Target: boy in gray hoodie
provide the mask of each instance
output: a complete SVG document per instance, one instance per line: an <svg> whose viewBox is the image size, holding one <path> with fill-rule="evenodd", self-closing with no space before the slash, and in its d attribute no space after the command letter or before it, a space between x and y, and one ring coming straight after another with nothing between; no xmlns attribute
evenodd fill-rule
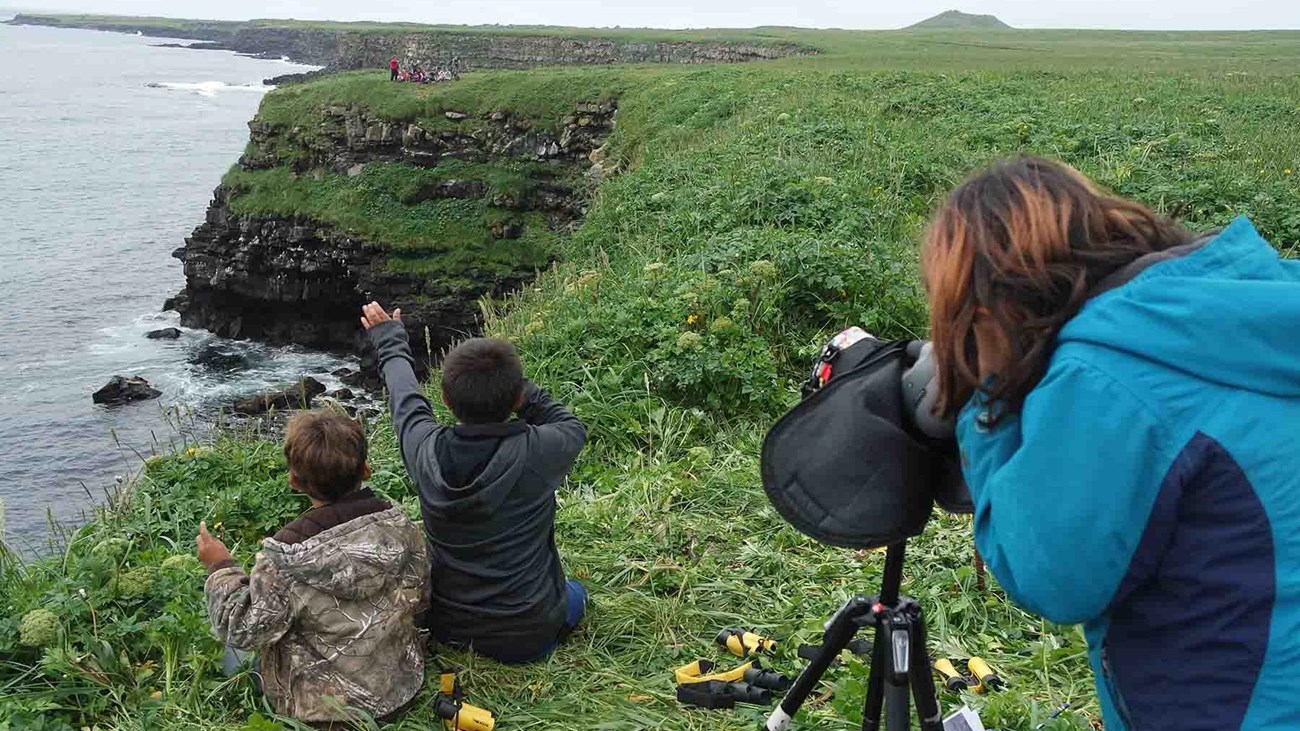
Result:
<svg viewBox="0 0 1300 731"><path fill-rule="evenodd" d="M524 663L544 658L575 628L585 612L586 592L579 582L566 580L554 539L555 494L585 444L586 426L542 389L524 379L520 359L513 345L502 340L472 339L453 349L442 362L442 397L459 422L453 426L439 425L415 375L407 334L397 309L391 316L375 302L364 307L362 319L390 394L393 420L407 472L419 488L424 525L432 563L431 577L430 630L439 641L464 646L505 663Z"/></svg>

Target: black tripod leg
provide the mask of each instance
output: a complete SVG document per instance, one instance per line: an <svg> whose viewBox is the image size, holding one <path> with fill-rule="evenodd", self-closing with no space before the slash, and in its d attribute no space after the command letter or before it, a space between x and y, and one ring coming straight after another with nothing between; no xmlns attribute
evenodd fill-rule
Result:
<svg viewBox="0 0 1300 731"><path fill-rule="evenodd" d="M886 731L909 731L911 724L911 706L910 689L907 684L895 685L887 682L885 695L884 722Z"/></svg>
<svg viewBox="0 0 1300 731"><path fill-rule="evenodd" d="M927 633L922 611L919 605L915 605L911 625L912 631L911 658L909 672L911 689L920 719L920 731L942 731L942 717L927 648Z"/></svg>
<svg viewBox="0 0 1300 731"><path fill-rule="evenodd" d="M877 618L871 666L869 671L866 697L864 702L862 731L878 731L885 699L886 676L891 672L892 662L890 655L890 643L887 624Z"/></svg>
<svg viewBox="0 0 1300 731"><path fill-rule="evenodd" d="M831 663L853 639L861 627L858 618L871 611L871 602L863 597L854 597L844 604L831 619L823 635L823 643L818 653L798 677L779 705L768 718L763 727L767 731L784 731L790 727L793 718L807 698L814 690Z"/></svg>

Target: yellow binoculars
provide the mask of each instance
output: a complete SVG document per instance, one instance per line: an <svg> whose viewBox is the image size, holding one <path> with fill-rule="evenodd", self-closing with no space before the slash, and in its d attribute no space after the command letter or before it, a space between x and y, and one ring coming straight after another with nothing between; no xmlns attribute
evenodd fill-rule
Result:
<svg viewBox="0 0 1300 731"><path fill-rule="evenodd" d="M717 644L726 649L734 655L742 658L751 655L770 652L777 646L775 641L752 632L739 628L728 628L721 631L716 638Z"/></svg>
<svg viewBox="0 0 1300 731"><path fill-rule="evenodd" d="M494 716L490 711L464 702L461 698L462 692L455 672L448 672L440 675L440 692L434 704L434 712L444 720L445 731L493 731L495 724Z"/></svg>
<svg viewBox="0 0 1300 731"><path fill-rule="evenodd" d="M960 673L949 659L945 658L940 659L934 663L934 668L944 679L944 685L950 692L958 692L962 690L968 690L975 693L981 693L1000 690L1005 687L1005 683L981 657L971 657L966 665L970 672L969 677Z"/></svg>

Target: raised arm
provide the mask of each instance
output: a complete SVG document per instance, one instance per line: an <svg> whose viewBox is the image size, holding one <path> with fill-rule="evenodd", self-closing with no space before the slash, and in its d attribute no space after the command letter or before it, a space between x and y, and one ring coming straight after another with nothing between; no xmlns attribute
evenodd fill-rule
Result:
<svg viewBox="0 0 1300 731"><path fill-rule="evenodd" d="M366 328L369 339L377 354L379 367L389 393L393 424L408 471L414 476L418 470L420 448L441 428L435 419L431 405L423 393L414 371L414 359L411 353L407 332L400 320L400 310L395 310L392 318L376 304L372 303L364 308L363 324Z"/></svg>
<svg viewBox="0 0 1300 731"><path fill-rule="evenodd" d="M530 381L525 382L523 402L517 414L527 423L535 427L539 443L539 450L548 469L562 473L569 470L584 445L587 431L585 424L560 403L552 398L548 392Z"/></svg>

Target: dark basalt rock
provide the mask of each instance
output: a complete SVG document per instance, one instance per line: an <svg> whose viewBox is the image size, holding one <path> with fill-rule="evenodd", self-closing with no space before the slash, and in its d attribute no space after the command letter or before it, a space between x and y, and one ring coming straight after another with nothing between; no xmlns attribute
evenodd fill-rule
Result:
<svg viewBox="0 0 1300 731"><path fill-rule="evenodd" d="M147 380L138 376L128 378L119 375L112 378L107 384L92 395L93 402L97 404L106 404L110 405L127 403L133 401L153 399L162 395L160 391L151 387Z"/></svg>
<svg viewBox="0 0 1300 731"><path fill-rule="evenodd" d="M253 396L236 400L232 405L232 410L238 414L249 415L261 414L273 409L282 410L311 408L314 399L326 391L325 386L313 377L305 377L299 383L271 391L260 393Z"/></svg>
<svg viewBox="0 0 1300 731"><path fill-rule="evenodd" d="M205 345L190 355L188 359L190 363L215 371L231 371L249 367L248 359L241 354L229 351L215 345Z"/></svg>
<svg viewBox="0 0 1300 731"><path fill-rule="evenodd" d="M169 327L146 333L146 338L153 340L167 339L172 340L180 338L183 333L177 328Z"/></svg>

